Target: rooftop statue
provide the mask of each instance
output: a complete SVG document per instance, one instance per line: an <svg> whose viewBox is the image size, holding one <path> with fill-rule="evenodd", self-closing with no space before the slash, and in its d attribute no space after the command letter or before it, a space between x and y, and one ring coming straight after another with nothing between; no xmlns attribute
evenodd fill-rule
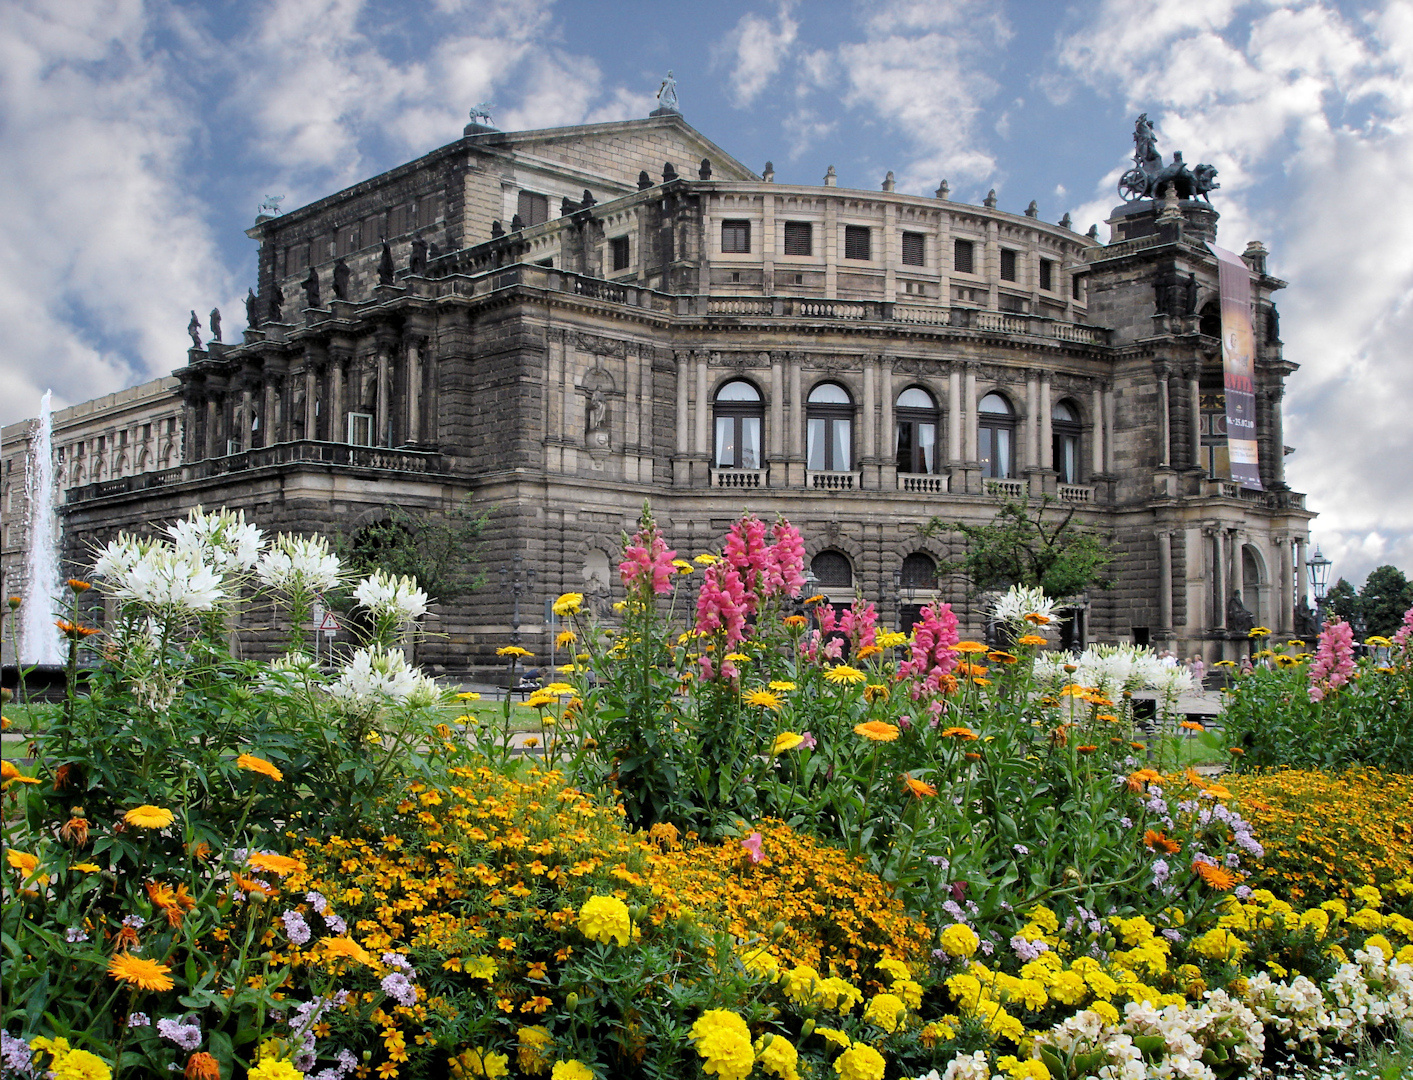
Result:
<svg viewBox="0 0 1413 1080"><path fill-rule="evenodd" d="M670 69L662 83L657 94L658 108L655 112L680 112L676 90L676 83L673 73Z"/></svg>
<svg viewBox="0 0 1413 1080"><path fill-rule="evenodd" d="M1118 194L1126 201L1145 199L1162 199L1171 187L1180 199L1188 200L1202 198L1210 203L1209 192L1221 187L1216 181L1217 169L1209 164L1200 164L1190 171L1179 152L1175 152L1171 163L1165 166L1157 147L1157 136L1147 114L1143 113L1136 120L1134 134L1134 167L1124 172L1118 183Z"/></svg>
<svg viewBox="0 0 1413 1080"><path fill-rule="evenodd" d="M490 102L480 102L469 110L469 117L472 122L488 127L492 126L492 114L490 110L492 106Z"/></svg>

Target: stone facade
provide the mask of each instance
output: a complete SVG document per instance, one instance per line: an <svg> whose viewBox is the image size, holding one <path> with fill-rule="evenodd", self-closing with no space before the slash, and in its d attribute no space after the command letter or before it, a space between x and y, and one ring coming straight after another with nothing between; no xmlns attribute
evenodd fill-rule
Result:
<svg viewBox="0 0 1413 1080"><path fill-rule="evenodd" d="M614 567L620 538L647 499L679 551L706 550L742 510L785 515L802 528L824 592L842 602L859 590L899 625L934 595L953 601L973 633L983 626L958 581L931 582L926 568L959 553L948 538L921 534L930 519L989 521L1001 496L1048 496L1120 541L1116 588L1077 599L1081 638L1140 641L1213 660L1245 648L1236 593L1254 618L1283 633L1296 630L1309 512L1284 482L1280 395L1293 365L1282 357L1264 248L1247 246L1258 344L1257 385L1262 492L1211 475L1222 389L1214 212L1205 202L1129 203L1115 212L1109 244L1030 216L893 192L776 184L747 170L674 115L521 134L470 127L464 140L285 216L256 221L261 286L243 342L193 349L174 377L59 413L54 443L64 458L65 530L71 556L121 529L143 530L196 504L240 507L269 530L356 530L396 505L438 511L467 498L492 512L486 542L487 588L440 611L419 657L449 671L484 665L510 639L548 654L547 600L583 590L606 615L619 591ZM29 427L16 424L4 431L6 589L20 566L14 499Z"/></svg>

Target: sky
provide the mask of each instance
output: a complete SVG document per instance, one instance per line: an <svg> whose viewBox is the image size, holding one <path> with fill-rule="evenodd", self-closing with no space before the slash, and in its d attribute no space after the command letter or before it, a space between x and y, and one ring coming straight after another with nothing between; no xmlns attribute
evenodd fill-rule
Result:
<svg viewBox="0 0 1413 1080"><path fill-rule="evenodd" d="M945 177L956 200L976 203L995 187L1001 209L1021 212L1033 198L1047 221L1070 212L1079 231L1110 216L1139 111L1155 122L1160 150L1218 166L1219 244L1237 252L1257 238L1270 250L1269 272L1291 283L1278 297L1286 359L1301 365L1286 387L1287 479L1320 514L1311 532L1338 575L1359 584L1372 567L1389 562L1413 573L1413 24L1413 0L1096 0L1031 2L984 0L714 0L710 3L573 0L5 0L0 18L0 425L35 415L46 387L60 408L168 373L185 361L187 312L222 308L226 340L238 339L257 250L244 233L267 195L295 208L459 138L471 106L490 101L496 126L509 130L646 116L665 71L673 69L685 119L756 171L772 160L781 183L819 183L832 163L842 186L876 190L890 169L903 193L930 194Z"/></svg>

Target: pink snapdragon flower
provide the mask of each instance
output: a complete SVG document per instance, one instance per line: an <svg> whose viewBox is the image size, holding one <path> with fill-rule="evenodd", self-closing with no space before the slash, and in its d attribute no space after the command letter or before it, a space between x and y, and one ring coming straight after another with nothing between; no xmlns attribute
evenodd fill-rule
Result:
<svg viewBox="0 0 1413 1080"><path fill-rule="evenodd" d="M763 838L761 833L757 831L750 834L741 844L752 864L757 864L763 861L765 857L763 850Z"/></svg>
<svg viewBox="0 0 1413 1080"><path fill-rule="evenodd" d="M1346 684L1355 668L1352 629L1346 621L1327 622L1319 637L1319 644L1316 655L1309 669L1310 688L1309 695L1312 701L1319 702L1331 691Z"/></svg>
<svg viewBox="0 0 1413 1080"><path fill-rule="evenodd" d="M914 625L910 658L899 665L898 679L914 679L911 695L916 699L922 692L939 693L944 680L956 667L960 655L952 648L959 642L958 621L948 603L936 602L923 608L920 621Z"/></svg>
<svg viewBox="0 0 1413 1080"><path fill-rule="evenodd" d="M805 547L801 532L781 517L773 528L774 543L770 550L773 557L773 577L779 580L781 588L787 596L796 597L803 591L806 583L803 571L804 565Z"/></svg>
<svg viewBox="0 0 1413 1080"><path fill-rule="evenodd" d="M667 547L651 518L645 518L641 527L624 548L624 557L619 566L621 579L625 589L632 592L639 580L650 581L652 592L659 596L671 591L671 579L674 572L672 561L676 556L676 551Z"/></svg>
<svg viewBox="0 0 1413 1080"><path fill-rule="evenodd" d="M740 576L735 567L723 560L706 568L697 601L696 632L703 637L709 637L719 632L724 632L725 638L724 644L728 649L744 639L748 613L747 595Z"/></svg>
<svg viewBox="0 0 1413 1080"><path fill-rule="evenodd" d="M859 649L876 644L877 610L871 602L856 599L849 609L840 616L837 628L848 637L851 645L851 655L855 655Z"/></svg>
<svg viewBox="0 0 1413 1080"><path fill-rule="evenodd" d="M1395 647L1403 648L1408 647L1413 639L1413 606L1403 616L1402 624L1392 638L1393 643Z"/></svg>

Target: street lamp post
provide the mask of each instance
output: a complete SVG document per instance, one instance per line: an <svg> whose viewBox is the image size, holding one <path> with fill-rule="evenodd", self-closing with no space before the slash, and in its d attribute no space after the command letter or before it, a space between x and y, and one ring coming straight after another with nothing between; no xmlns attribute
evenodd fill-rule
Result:
<svg viewBox="0 0 1413 1080"><path fill-rule="evenodd" d="M1323 628L1325 617L1324 608L1329 581L1332 561L1326 558L1317 546L1315 553L1308 561L1307 568L1311 587L1316 603L1316 622Z"/></svg>
<svg viewBox="0 0 1413 1080"><path fill-rule="evenodd" d="M525 569L522 567L523 555L517 554L512 557L512 568L500 567L500 576L502 589L509 588L513 598L512 629L512 644L520 645L521 640L520 599L522 594L532 590L536 572L534 568Z"/></svg>

